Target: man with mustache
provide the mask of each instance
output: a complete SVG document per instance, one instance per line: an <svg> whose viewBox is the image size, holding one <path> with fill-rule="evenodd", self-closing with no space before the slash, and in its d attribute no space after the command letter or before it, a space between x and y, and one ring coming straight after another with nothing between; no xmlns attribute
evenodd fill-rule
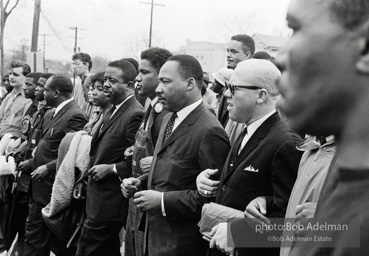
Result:
<svg viewBox="0 0 369 256"><path fill-rule="evenodd" d="M129 62L125 60L112 61L105 70L104 79L104 91L106 98L112 105L110 111L104 116L103 121L98 130L93 136L91 143L90 158L91 169L89 171L89 176L87 185L86 202L86 210L87 218L84 224L81 237L78 246L77 255L104 255L111 256L120 255L120 246L119 233L121 229L125 224L128 211L128 200L125 200L120 190L121 179L122 180L131 176L131 169L124 157L124 151L129 147L134 144L135 136L144 115L144 109L134 97L134 80L137 74L133 65Z"/></svg>

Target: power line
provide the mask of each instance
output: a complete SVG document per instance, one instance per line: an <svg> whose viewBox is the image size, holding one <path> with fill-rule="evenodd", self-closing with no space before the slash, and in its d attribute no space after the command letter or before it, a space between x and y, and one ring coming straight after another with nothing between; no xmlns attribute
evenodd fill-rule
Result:
<svg viewBox="0 0 369 256"><path fill-rule="evenodd" d="M69 50L69 49L63 42L61 38L56 30L53 26L49 19L48 20L48 16L47 18L45 14L41 9L41 13L45 19L52 30L53 32L56 36L61 44L65 50Z"/></svg>

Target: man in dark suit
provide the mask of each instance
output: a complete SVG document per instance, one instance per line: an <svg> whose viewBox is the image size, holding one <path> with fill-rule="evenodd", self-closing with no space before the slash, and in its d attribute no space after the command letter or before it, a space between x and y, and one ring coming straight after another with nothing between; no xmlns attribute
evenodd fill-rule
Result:
<svg viewBox="0 0 369 256"><path fill-rule="evenodd" d="M52 188L56 172L56 160L58 156L58 148L61 141L68 132L82 130L87 120L86 116L81 109L77 106L72 98L73 89L73 85L70 79L63 75L55 75L46 80L44 96L48 106L55 107L55 111L49 112L51 120L45 126L41 134L39 142L33 158L31 193L29 201L29 213L26 224L26 234L24 251L24 255L33 255L37 256L50 255L50 240L56 244L52 244L52 249L57 255L64 252L65 248L58 244L56 239L50 239L51 232L42 220L41 209L47 205L50 201Z"/></svg>
<svg viewBox="0 0 369 256"><path fill-rule="evenodd" d="M86 206L87 220L85 221L81 237L78 246L77 255L107 255L111 256L120 255L120 249L119 232L126 220L128 211L128 201L124 199L123 195L120 191L120 184L122 179L130 177L131 170L124 158L124 153L126 149L134 144L135 135L138 129L144 115L144 109L134 97L134 80L136 76L136 70L130 62L123 60L111 62L105 70L104 81L104 92L106 97L113 105L110 112L105 116L100 128L93 136L91 143L91 147L90 154L92 167L89 171L89 175L87 187L87 197Z"/></svg>
<svg viewBox="0 0 369 256"><path fill-rule="evenodd" d="M126 185L130 189L135 187L134 178L145 178L141 175L147 175L150 168L154 150L158 137L160 128L163 118L169 111L163 109L163 105L159 102L155 91L159 83L158 75L161 67L172 54L168 50L154 47L146 50L141 53L141 60L138 69L139 72L136 78L138 95L144 98L148 97L151 101L149 106L146 112L145 117L136 135L135 141L135 145L127 149L125 153L125 158L132 158L132 178L124 179L122 183L122 190L124 197L129 198L129 212L127 221L125 245L125 256L143 256L144 232L137 228L143 212L138 209L133 202L133 193L129 193L130 190L125 189Z"/></svg>
<svg viewBox="0 0 369 256"><path fill-rule="evenodd" d="M153 160L149 174L147 185L148 190L135 193L134 202L141 210L146 212L145 229L145 251L149 256L182 255L204 255L207 245L198 232L197 222L199 221L203 203L210 201L199 195L196 189L196 178L199 173L207 168L221 168L230 147L227 136L220 124L212 113L204 107L201 96L201 91L203 76L202 68L199 63L194 57L187 55L177 55L168 59L161 69L159 75L160 83L156 90L159 100L170 113L164 117L155 149Z"/></svg>
<svg viewBox="0 0 369 256"><path fill-rule="evenodd" d="M233 121L246 124L246 128L235 142L228 156L222 172L219 183L208 178L216 174L218 170L206 170L199 175L197 182L199 193L205 197L210 196L216 196L215 202L238 210L244 211L249 203L255 198L264 199L268 210L262 213L270 217L284 217L289 197L295 181L301 155L296 148L296 143L299 139L298 135L291 132L280 118L275 109L275 100L278 94L275 84L281 74L274 64L265 60L247 60L239 64L233 73L226 94L230 117ZM213 237L210 244L211 248L217 246L222 252L215 249L211 250L211 255L224 255L223 253L233 253L233 248L226 248L227 240L226 236L227 224L222 223L212 229ZM240 255L278 255L279 250L271 251L260 251L247 248L245 251L238 251ZM244 237L233 237L239 239Z"/></svg>

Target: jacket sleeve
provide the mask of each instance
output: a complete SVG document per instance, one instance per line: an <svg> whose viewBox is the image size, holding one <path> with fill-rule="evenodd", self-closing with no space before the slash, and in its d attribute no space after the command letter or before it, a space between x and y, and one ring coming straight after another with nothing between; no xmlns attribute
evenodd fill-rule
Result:
<svg viewBox="0 0 369 256"><path fill-rule="evenodd" d="M284 217L289 199L291 193L296 179L299 165L302 153L296 149L296 140L291 140L281 145L277 151L274 157L271 168L272 176L273 196L267 197L267 210L268 216L273 217Z"/></svg>
<svg viewBox="0 0 369 256"><path fill-rule="evenodd" d="M228 138L223 128L219 127L214 127L208 129L199 143L200 147L199 149L198 160L199 169L197 175L202 171L209 168L212 169L217 169L221 172L230 148ZM164 192L164 206L167 217L174 219L199 218L201 214L202 207L204 203L209 203L211 199L200 196L196 188L196 184L191 184L192 189L177 191Z"/></svg>
<svg viewBox="0 0 369 256"><path fill-rule="evenodd" d="M66 133L74 131L78 131L82 130L84 126L87 122L87 118L84 114L80 113L78 113L74 115L66 122L68 122L66 126L65 133ZM54 175L55 177L56 171L57 159L54 160L46 164L46 166L50 175Z"/></svg>

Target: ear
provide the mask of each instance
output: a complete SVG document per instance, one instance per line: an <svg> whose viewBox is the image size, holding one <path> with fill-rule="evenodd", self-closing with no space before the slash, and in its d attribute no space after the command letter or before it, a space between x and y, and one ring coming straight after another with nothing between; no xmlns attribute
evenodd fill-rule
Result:
<svg viewBox="0 0 369 256"><path fill-rule="evenodd" d="M197 86L195 79L192 77L188 79L187 78L187 82L186 91L190 91L191 90L196 86Z"/></svg>
<svg viewBox="0 0 369 256"><path fill-rule="evenodd" d="M369 75L369 22L367 22L362 25L362 27L358 29L359 33L361 33L362 34L359 42L359 47L360 55L357 62L356 63L356 68L358 72Z"/></svg>
<svg viewBox="0 0 369 256"><path fill-rule="evenodd" d="M260 104L266 101L267 97L268 97L268 93L266 89L262 89L258 92L256 101L259 105Z"/></svg>
<svg viewBox="0 0 369 256"><path fill-rule="evenodd" d="M59 98L60 96L60 91L59 90L55 90L54 93L54 98Z"/></svg>

